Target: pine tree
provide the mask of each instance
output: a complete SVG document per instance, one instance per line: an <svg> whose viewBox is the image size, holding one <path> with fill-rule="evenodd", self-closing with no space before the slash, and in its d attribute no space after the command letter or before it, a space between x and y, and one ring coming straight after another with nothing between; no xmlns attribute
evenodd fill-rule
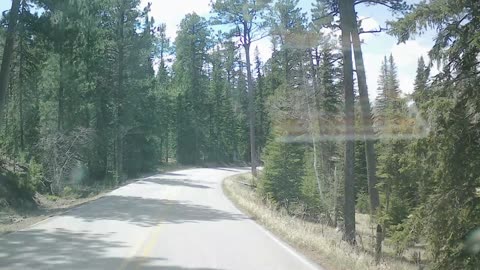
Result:
<svg viewBox="0 0 480 270"><path fill-rule="evenodd" d="M383 124L384 113L387 109L388 105L388 92L389 86L388 82L389 72L389 68L386 55L384 58L381 65L380 74L377 82L378 84L376 101L375 102L375 110L376 120Z"/></svg>
<svg viewBox="0 0 480 270"><path fill-rule="evenodd" d="M418 61L416 75L414 83L414 91L413 96L414 100L417 105L417 106L421 106L423 101L424 103L427 95L426 91L427 89L427 83L429 78L430 68L426 66L425 62L422 56L418 59Z"/></svg>
<svg viewBox="0 0 480 270"><path fill-rule="evenodd" d="M251 57L250 52L252 41L256 34L255 32L263 24L262 17L263 10L267 8L269 1L261 1L243 0L239 3L233 0L220 0L213 3L212 7L217 16L214 18L215 24L232 25L237 36L241 37L240 40L245 52L246 67L247 75L248 110L250 149L250 157L252 172L255 178L257 175L257 150L255 138L255 124L256 116L254 88L251 67Z"/></svg>
<svg viewBox="0 0 480 270"><path fill-rule="evenodd" d="M263 195L282 206L287 208L293 203L299 202L301 196L300 192L302 180L304 176L304 147L300 144L282 140L282 137L288 135L288 133L277 129L273 134L275 139L271 139L267 144L264 159L265 166L264 171L260 180L260 189Z"/></svg>
<svg viewBox="0 0 480 270"><path fill-rule="evenodd" d="M182 20L175 43L177 57L173 67L175 75L174 79L174 83L181 94L179 107L180 111L177 111L177 119L183 119L187 122L177 122L177 141L177 157L180 162L190 164L197 164L202 160L205 154L205 142L207 131L207 91L208 87L204 69L203 68L206 62L208 38L210 34L208 30L206 20L193 13L188 15Z"/></svg>
<svg viewBox="0 0 480 270"><path fill-rule="evenodd" d="M267 103L269 92L267 88L267 84L265 76L262 71L263 66L259 55L258 47L256 47L255 52L255 60L256 82L256 89L255 93L256 97L256 114L257 118L256 123L257 127L256 130L258 153L262 153L267 141L267 139L269 136L271 122L268 113L267 108Z"/></svg>

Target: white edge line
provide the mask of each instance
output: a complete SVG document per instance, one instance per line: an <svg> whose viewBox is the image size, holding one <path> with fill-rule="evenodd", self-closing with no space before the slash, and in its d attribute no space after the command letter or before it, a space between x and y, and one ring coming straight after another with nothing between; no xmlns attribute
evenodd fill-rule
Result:
<svg viewBox="0 0 480 270"><path fill-rule="evenodd" d="M324 269L311 262L311 261L304 256L300 254L290 246L279 239L269 231L262 226L253 220L251 219L249 220L253 223L270 238L280 246L286 250L292 255L310 268L312 269L319 270L324 270Z"/></svg>
<svg viewBox="0 0 480 270"><path fill-rule="evenodd" d="M248 220L254 224L259 229L271 239L281 247L287 251L296 258L304 264L310 268L316 270L326 270L320 266L317 265L312 262L304 256L300 254L294 249L289 245L281 240L276 236L254 220L247 214L236 206L225 194L223 190L223 188L221 188L222 193L223 195L233 206L236 209L241 213L249 218ZM229 177L234 176L239 174L234 174ZM223 182L227 177L226 177L221 181Z"/></svg>

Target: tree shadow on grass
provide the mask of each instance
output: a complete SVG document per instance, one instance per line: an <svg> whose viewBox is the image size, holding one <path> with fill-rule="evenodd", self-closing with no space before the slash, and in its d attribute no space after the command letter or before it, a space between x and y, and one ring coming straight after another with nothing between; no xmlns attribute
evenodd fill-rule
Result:
<svg viewBox="0 0 480 270"><path fill-rule="evenodd" d="M122 257L116 257L111 251L120 248L130 248L119 242L113 241L109 238L112 234L96 234L84 232L75 232L67 230L58 230L51 231L37 229L37 230L22 231L12 234L0 237L0 269L71 269L75 270L86 269L140 269L147 270L160 269L183 270L219 270L221 269L199 268L184 268L180 266L168 266L166 258L153 258L135 257L130 259Z"/></svg>

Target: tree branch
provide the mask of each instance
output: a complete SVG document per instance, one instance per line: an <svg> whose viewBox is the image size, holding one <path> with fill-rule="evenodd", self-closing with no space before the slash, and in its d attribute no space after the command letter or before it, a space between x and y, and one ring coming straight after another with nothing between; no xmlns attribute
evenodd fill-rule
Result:
<svg viewBox="0 0 480 270"><path fill-rule="evenodd" d="M357 5L366 3L367 4L376 4L381 5L393 10L395 9L394 6L388 4L383 2L384 1L376 0L359 0L354 2L355 7Z"/></svg>
<svg viewBox="0 0 480 270"><path fill-rule="evenodd" d="M374 33L380 33L384 31L388 31L390 29L380 27L379 29L371 30L359 31L359 34Z"/></svg>

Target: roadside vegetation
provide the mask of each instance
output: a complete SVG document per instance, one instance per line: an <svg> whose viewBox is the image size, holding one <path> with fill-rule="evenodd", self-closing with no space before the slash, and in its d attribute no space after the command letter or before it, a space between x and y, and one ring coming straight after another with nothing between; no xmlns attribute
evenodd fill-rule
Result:
<svg viewBox="0 0 480 270"><path fill-rule="evenodd" d="M167 164L194 165L250 163L255 177L257 164L265 167L255 182L257 196L283 212L283 216L301 216L303 222L329 230L338 228L336 244L356 254L371 253L379 266L391 257L427 262L432 269L476 269L480 263L480 101L480 0L427 0L411 5L405 0L318 0L303 9L298 0L214 0L209 18L193 13L187 14L178 26L175 39L171 40L162 18L151 18L151 5L138 0L12 0L10 10L1 15L0 26L0 206L18 209L37 205L38 193L47 199L88 197ZM362 36L385 31L399 42L406 42L423 34L430 29L434 44L427 55L419 57L412 93L406 94L393 54L384 55L376 89L367 89L366 62L362 53ZM393 14L385 27L364 30L362 11L371 11ZM270 43L271 54L263 58L255 42L263 38ZM361 264L370 265L371 259L354 259ZM385 36L371 36L370 42L374 43ZM377 92L375 101L369 99L373 90Z"/></svg>
<svg viewBox="0 0 480 270"><path fill-rule="evenodd" d="M119 183L100 182L93 185L78 184L74 185L66 185L62 192L54 194L44 193L37 192L31 196L25 197L17 196L14 194L9 196L17 198L12 202L5 199L7 196L0 197L0 235L6 233L14 232L25 228L52 216L58 215L73 208L97 199L103 196L109 192L121 186L129 184L138 180L142 177L153 174L185 169L193 167L174 164L166 164L161 166L154 171L141 175L136 178L127 179ZM7 188L0 184L0 190L7 192Z"/></svg>
<svg viewBox="0 0 480 270"><path fill-rule="evenodd" d="M338 270L363 269L384 269L401 270L420 269L422 265L417 260L415 249L408 250L400 256L394 253L394 249L391 244L385 244L385 253L381 263L376 265L374 255L371 251L375 236L369 216L365 214L357 213L357 237L363 241L354 247L342 240L342 231L323 222L316 221L308 218L306 210L303 206L299 205L292 209L288 210L270 201L264 199L257 189L253 187L251 174L244 174L226 178L223 183L224 192L239 208L261 225L269 230L312 260L326 269Z"/></svg>

